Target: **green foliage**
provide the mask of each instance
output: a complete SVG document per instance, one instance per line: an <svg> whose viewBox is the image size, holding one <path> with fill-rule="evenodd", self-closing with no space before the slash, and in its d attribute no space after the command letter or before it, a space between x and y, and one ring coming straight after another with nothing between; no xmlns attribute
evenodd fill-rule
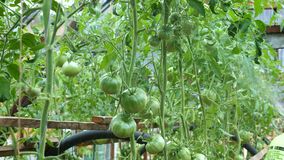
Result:
<svg viewBox="0 0 284 160"><path fill-rule="evenodd" d="M10 80L8 79L4 76L0 76L0 85L1 83L0 90L0 102L3 102L9 99L10 97Z"/></svg>
<svg viewBox="0 0 284 160"><path fill-rule="evenodd" d="M262 13L265 6L270 3L262 0L255 0L253 5L248 5L248 1L236 0L186 0L172 1L169 5L169 22L166 27L162 25L164 11L162 1L152 0L136 1L138 18L137 27L137 48L131 86L127 82L129 78L129 69L131 65L133 38L132 10L130 4L123 1L114 1L114 11L100 13L100 6L88 1L83 2L78 0L68 7L54 0L51 5L45 1L43 8L43 14L38 14L33 18L37 24L30 23L24 20L25 25L20 29L17 13L21 14L20 1L7 1L3 1L7 8L0 4L0 33L3 38L0 42L0 67L1 72L0 81L0 106L7 106L0 109L1 115L8 115L9 108L20 95L19 88L39 87L44 90L31 105L17 113L17 116L36 118L41 118L41 110L47 97L45 93L46 72L46 51L49 47L53 49L53 55L57 55L54 62L58 60L59 55L65 55L63 61L71 61L80 64L80 75L69 77L63 75L62 68L53 66L53 88L49 116L50 120L90 121L92 117L97 115L108 116L116 116L118 112L125 111L121 91L127 90L131 87L140 88L144 90L141 96L141 106L130 114L132 118L140 115L146 127L143 131L151 132L150 126L154 123L160 127L160 100L152 101L151 96L160 99L163 79L167 78L165 106L166 140L177 144L172 148L168 148L170 157L174 157L191 154L193 158L198 153L203 153L209 159L232 159L240 153L239 146L230 143L226 133L234 134L241 130L251 133L256 137L264 136L273 130L271 122L279 116L274 106L278 99L273 87L277 84L282 74L276 66L279 64L275 50L263 39L265 34L266 26L263 21L253 19ZM100 87L100 77L107 73L120 77L118 89L106 95ZM42 24L50 27L50 32L62 22L65 33L55 35L55 42L48 47L44 45ZM31 17L43 2L35 0L26 0L24 4L24 19ZM194 124L196 129L188 133L189 137L187 141L183 139L185 133L179 129L173 132L174 125L182 123L182 117L186 126ZM167 77L162 77L161 54L164 39L167 51ZM59 12L58 25L54 26L56 14L52 14L48 23L46 7L51 7L52 13ZM77 22L78 30L73 29L68 25L71 20ZM65 136L55 131L48 131L48 134L62 138ZM163 154L156 154L156 159L162 158ZM34 128L33 133L38 137L38 130ZM141 109L147 113L137 114ZM187 148L181 153L177 152L182 148ZM254 143L254 138L245 138ZM7 7L13 9L16 13L11 12ZM62 66L63 62L56 65ZM76 71L71 67L70 71ZM182 113L182 105L185 107Z"/></svg>

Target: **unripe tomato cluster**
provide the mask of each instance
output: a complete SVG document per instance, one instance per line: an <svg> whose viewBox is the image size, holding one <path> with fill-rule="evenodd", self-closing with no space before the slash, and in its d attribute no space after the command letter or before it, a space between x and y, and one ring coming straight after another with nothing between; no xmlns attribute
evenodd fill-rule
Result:
<svg viewBox="0 0 284 160"><path fill-rule="evenodd" d="M149 98L144 90L140 88L136 87L128 88L121 92L122 82L121 78L112 74L113 73L107 73L101 77L100 82L100 87L103 92L108 95L119 95L120 99L120 104L124 112L119 113L112 119L109 127L114 135L120 138L130 138L135 132L137 130L137 126L135 121L131 115L134 114L140 114L144 119L146 114L148 117L157 116L159 113L160 105L159 100L153 97ZM162 136L158 134L154 134L149 140L146 146L146 149L149 153L154 154L161 152L165 146L165 142Z"/></svg>
<svg viewBox="0 0 284 160"><path fill-rule="evenodd" d="M81 69L80 65L77 63L72 61L68 62L67 59L68 58L64 55L59 55L56 60L56 65L57 67L61 67L62 72L65 76L70 77L74 77L80 73Z"/></svg>
<svg viewBox="0 0 284 160"><path fill-rule="evenodd" d="M166 42L166 48L167 52L176 52L179 48L180 50L181 46L179 42L180 37L184 35L185 36L187 36L191 34L193 29L193 22L188 19L185 19L180 16L180 13L174 12L170 15L169 20L169 24L166 26L164 26L160 27L160 28L155 35L151 35L148 40L149 40L149 44L153 47L158 47L162 39L163 40Z"/></svg>

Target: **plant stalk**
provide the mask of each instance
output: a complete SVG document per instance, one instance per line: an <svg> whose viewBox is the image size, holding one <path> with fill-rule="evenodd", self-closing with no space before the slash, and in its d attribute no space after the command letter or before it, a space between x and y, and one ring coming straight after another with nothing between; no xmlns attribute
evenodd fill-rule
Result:
<svg viewBox="0 0 284 160"><path fill-rule="evenodd" d="M132 40L133 38L132 47L132 52L130 65L128 78L129 78L127 82L127 83L131 88L132 84L132 80L134 68L136 60L137 44L138 37L137 28L137 15L136 0L131 0L130 3L132 8L133 20L133 27Z"/></svg>
<svg viewBox="0 0 284 160"><path fill-rule="evenodd" d="M179 68L180 78L181 94L181 112L180 112L182 124L183 137L186 143L188 139L187 128L186 122L184 117L185 111L185 99L184 78L183 65L182 67L183 61L183 56L181 51L179 51Z"/></svg>
<svg viewBox="0 0 284 160"><path fill-rule="evenodd" d="M14 158L15 160L19 160L20 159L19 152L19 148L18 144L17 139L13 130L10 126L9 129L9 131L12 138L12 143L14 151Z"/></svg>
<svg viewBox="0 0 284 160"><path fill-rule="evenodd" d="M45 37L46 53L46 62L47 76L46 89L47 97L48 97L46 101L45 99L45 104L42 113L40 127L40 138L38 160L44 160L45 147L46 137L47 124L48 116L48 110L51 100L52 89L53 81L53 56L50 41L50 26L49 28L50 20L50 13L52 2L52 0L44 0L43 5L43 9L42 7L43 12Z"/></svg>
<svg viewBox="0 0 284 160"><path fill-rule="evenodd" d="M136 154L136 144L134 134L132 134L132 136L130 138L131 147L132 155L132 160L136 160L137 159Z"/></svg>
<svg viewBox="0 0 284 160"><path fill-rule="evenodd" d="M161 132L162 136L166 142L165 127L165 118L164 120L165 114L165 110L164 112L166 98L167 80L167 58L166 41L164 40L162 40L161 45L161 58L160 60L162 72L162 78L163 80L161 82L161 93L160 91L161 96L160 113ZM170 8L169 10L170 1L168 0L164 0L163 5L163 27L166 27L168 23ZM163 152L164 156L164 160L166 160L168 159L167 152L167 146L166 144Z"/></svg>
<svg viewBox="0 0 284 160"><path fill-rule="evenodd" d="M132 87L132 80L134 68L136 60L137 44L138 37L137 28L137 20L138 22L137 15L136 0L131 0L130 3L132 10L132 17L133 15L132 21L133 25L132 42L132 52L130 65L128 78L127 81L127 85L130 87ZM136 145L134 136L134 132L133 134L130 138L131 142L132 160L136 160Z"/></svg>
<svg viewBox="0 0 284 160"><path fill-rule="evenodd" d="M189 47L190 49L192 58L194 74L195 76L196 84L198 93L199 101L201 106L203 118L204 128L204 132L205 142L206 144L204 145L208 146L208 139L207 126L206 115L205 106L203 102L203 99L201 95L201 90L199 78L197 67L195 61L195 53L192 48L191 42L189 36L188 38ZM206 147L206 153L208 153L208 147Z"/></svg>
<svg viewBox="0 0 284 160"><path fill-rule="evenodd" d="M49 49L47 52L47 87L46 87L48 98L45 102L45 104L42 113L40 127L40 132L41 138L40 136L39 158L37 159L42 160L44 159L45 146L46 136L47 123L48 117L48 110L50 103L51 96L52 90L53 71L53 63L52 59L53 59L52 49Z"/></svg>

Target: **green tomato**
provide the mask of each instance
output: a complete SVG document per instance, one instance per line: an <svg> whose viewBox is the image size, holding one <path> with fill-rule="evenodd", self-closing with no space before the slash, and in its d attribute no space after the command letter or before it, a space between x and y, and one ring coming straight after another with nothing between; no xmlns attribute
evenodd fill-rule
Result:
<svg viewBox="0 0 284 160"><path fill-rule="evenodd" d="M184 147L182 149L178 151L178 156L180 160L191 160L191 153L189 149Z"/></svg>
<svg viewBox="0 0 284 160"><path fill-rule="evenodd" d="M249 132L250 131L241 130L240 132L239 130L239 135L241 139L241 141L244 145L244 143L248 143L252 140L253 136L253 133Z"/></svg>
<svg viewBox="0 0 284 160"><path fill-rule="evenodd" d="M173 32L175 36L179 37L182 36L182 26L180 25L175 25L173 28Z"/></svg>
<svg viewBox="0 0 284 160"><path fill-rule="evenodd" d="M118 77L112 77L108 75L104 75L101 79L100 84L100 88L107 94L115 94L119 93L122 85L122 81L120 77L116 76Z"/></svg>
<svg viewBox="0 0 284 160"><path fill-rule="evenodd" d="M67 61L67 57L63 55L60 55L56 60L56 66L61 67L62 67L65 62Z"/></svg>
<svg viewBox="0 0 284 160"><path fill-rule="evenodd" d="M157 34L159 39L164 40L165 40L169 39L171 35L171 31L169 27L162 27L158 32Z"/></svg>
<svg viewBox="0 0 284 160"><path fill-rule="evenodd" d="M154 97L151 97L147 104L148 109L151 109L149 110L153 113L152 114L154 117L159 115L160 113L160 103L158 99Z"/></svg>
<svg viewBox="0 0 284 160"><path fill-rule="evenodd" d="M31 98L35 98L39 96L41 91L40 88L35 88L29 87L26 91L27 95Z"/></svg>
<svg viewBox="0 0 284 160"><path fill-rule="evenodd" d="M110 129L113 133L116 136L120 138L128 138L133 135L136 130L136 123L132 117L130 117L130 115L123 113L119 113L112 119L110 125Z"/></svg>
<svg viewBox="0 0 284 160"><path fill-rule="evenodd" d="M170 67L170 69L169 67L167 71L168 75L167 73L167 79L169 82L176 83L178 79L178 74L176 70L172 67Z"/></svg>
<svg viewBox="0 0 284 160"><path fill-rule="evenodd" d="M170 15L169 20L169 22L172 24L174 24L178 22L179 22L180 18L180 14L176 12L174 12Z"/></svg>
<svg viewBox="0 0 284 160"><path fill-rule="evenodd" d="M142 111L145 110L148 98L147 97L146 93L142 89L138 88L129 88L122 93L121 98L121 105L124 110L128 113L137 113Z"/></svg>
<svg viewBox="0 0 284 160"><path fill-rule="evenodd" d="M205 155L198 153L197 154L196 153L194 157L196 158L193 160L207 160L207 157Z"/></svg>
<svg viewBox="0 0 284 160"><path fill-rule="evenodd" d="M159 46L160 42L160 40L158 36L156 35L154 36L150 36L149 39L149 43L152 47L156 47Z"/></svg>
<svg viewBox="0 0 284 160"><path fill-rule="evenodd" d="M167 40L166 44L166 48L168 52L173 52L177 51L180 46L179 45L178 40L177 42L177 37L172 36L172 37L168 39L170 40Z"/></svg>
<svg viewBox="0 0 284 160"><path fill-rule="evenodd" d="M190 35L192 31L193 27L193 23L190 21L183 21L181 24L181 26L182 30L185 35Z"/></svg>
<svg viewBox="0 0 284 160"><path fill-rule="evenodd" d="M164 149L165 145L165 141L161 135L157 134L156 134L151 137L149 142L147 142L146 147L146 151L150 153L151 154L156 154L160 152Z"/></svg>
<svg viewBox="0 0 284 160"><path fill-rule="evenodd" d="M144 118L149 118L158 116L160 113L160 103L158 99L154 97L151 97L146 106L145 110L144 110L139 113L141 113L140 115Z"/></svg>
<svg viewBox="0 0 284 160"><path fill-rule="evenodd" d="M79 65L75 62L65 62L62 67L62 70L63 74L69 77L73 77L77 75L77 73L78 75L81 69Z"/></svg>

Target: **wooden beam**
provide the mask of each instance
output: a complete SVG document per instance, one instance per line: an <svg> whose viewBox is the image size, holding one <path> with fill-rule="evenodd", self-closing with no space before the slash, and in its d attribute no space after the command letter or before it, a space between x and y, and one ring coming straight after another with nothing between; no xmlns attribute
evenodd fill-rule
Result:
<svg viewBox="0 0 284 160"><path fill-rule="evenodd" d="M49 128L58 129L63 129L82 130L104 130L108 129L108 125L107 124L101 125L103 124L96 124L92 122L87 122L67 121L48 121L47 127ZM39 128L40 124L40 120L38 119L27 118L15 117L0 117L0 126L3 127L12 127L31 128Z"/></svg>
<svg viewBox="0 0 284 160"><path fill-rule="evenodd" d="M109 125L112 119L112 117L110 116L94 116L92 119L93 122L97 124L104 125ZM133 119L137 122L135 123L138 123L142 120L139 118L135 118Z"/></svg>
<svg viewBox="0 0 284 160"><path fill-rule="evenodd" d="M92 119L92 120L95 124L102 125L107 125L107 127L110 123L112 119L112 117L110 116L94 116ZM139 122L142 120L139 118L134 118L134 119L137 124L137 128L140 129L145 128L145 125Z"/></svg>
<svg viewBox="0 0 284 160"><path fill-rule="evenodd" d="M14 149L12 145L8 145L10 146L4 146L0 147L0 157L11 156L13 156L15 152L14 153ZM35 151L36 151L36 148L32 145L21 145L19 148L20 152Z"/></svg>
<svg viewBox="0 0 284 160"><path fill-rule="evenodd" d="M272 33L276 34L280 34L284 32L282 31L281 30L280 25L273 25L271 26L267 26L266 31L267 34L274 34Z"/></svg>

